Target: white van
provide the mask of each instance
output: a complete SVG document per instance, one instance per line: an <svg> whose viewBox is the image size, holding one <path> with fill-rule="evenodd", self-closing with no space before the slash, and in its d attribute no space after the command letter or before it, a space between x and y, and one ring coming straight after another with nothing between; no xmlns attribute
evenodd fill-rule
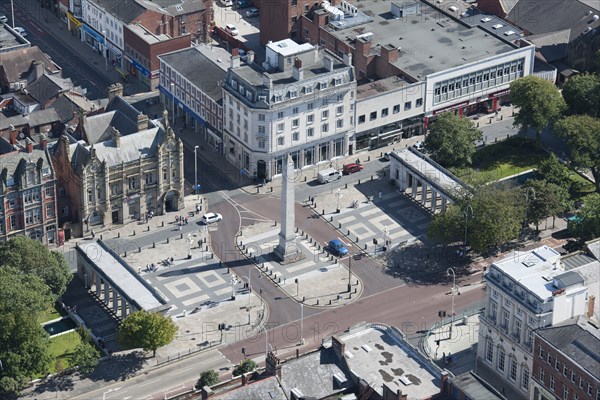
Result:
<svg viewBox="0 0 600 400"><path fill-rule="evenodd" d="M330 183L328 182L334 181L341 178L342 176L342 172L333 168L329 168L319 172L317 178L320 183Z"/></svg>

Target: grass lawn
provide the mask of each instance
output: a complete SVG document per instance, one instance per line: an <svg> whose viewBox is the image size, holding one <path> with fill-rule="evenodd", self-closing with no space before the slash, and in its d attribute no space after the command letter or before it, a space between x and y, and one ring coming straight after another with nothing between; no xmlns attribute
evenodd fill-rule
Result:
<svg viewBox="0 0 600 400"><path fill-rule="evenodd" d="M77 331L73 331L50 339L49 353L51 354L52 358L56 360L60 359L62 368L66 369L72 366L70 357L74 350L81 342L81 338ZM52 361L49 367L49 373L55 373L57 361Z"/></svg>
<svg viewBox="0 0 600 400"><path fill-rule="evenodd" d="M544 151L536 147L533 141L520 137L512 137L512 138L493 144L478 149L474 155L472 168L451 168L451 171L466 182L470 184L491 182L532 169L536 168L539 162L548 157Z"/></svg>
<svg viewBox="0 0 600 400"><path fill-rule="evenodd" d="M42 324L49 321L59 318L67 314L65 312L59 311L54 305L49 307L44 311L44 312L40 314L38 318L40 323Z"/></svg>
<svg viewBox="0 0 600 400"><path fill-rule="evenodd" d="M595 192L595 185L591 182L575 172L571 172L570 179L574 182L574 186L571 191L571 195L572 199L576 201L579 200L587 195L591 194Z"/></svg>

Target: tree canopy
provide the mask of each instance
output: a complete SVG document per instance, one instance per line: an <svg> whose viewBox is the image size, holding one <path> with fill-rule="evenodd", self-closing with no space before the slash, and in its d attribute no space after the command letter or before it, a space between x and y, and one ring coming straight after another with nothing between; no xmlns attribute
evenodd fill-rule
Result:
<svg viewBox="0 0 600 400"><path fill-rule="evenodd" d="M149 313L143 310L134 313L130 315L124 320L119 329L119 341L124 345L130 347L140 347L145 351L153 351L154 358L157 349L170 343L175 339L178 329L172 319L159 313Z"/></svg>
<svg viewBox="0 0 600 400"><path fill-rule="evenodd" d="M570 152L570 162L573 166L590 170L595 180L596 191L600 193L600 119L595 118L585 115L575 115L564 118L556 123L554 127L554 131L557 136L565 139Z"/></svg>
<svg viewBox="0 0 600 400"><path fill-rule="evenodd" d="M100 354L93 343L89 334L85 329L80 328L78 331L81 337L81 343L76 346L72 356L72 363L77 366L79 371L84 374L88 374L94 371L99 362Z"/></svg>
<svg viewBox="0 0 600 400"><path fill-rule="evenodd" d="M249 359L244 359L244 360L240 362L240 364L235 367L232 373L233 376L236 376L244 374L252 371L256 369L257 365L253 360Z"/></svg>
<svg viewBox="0 0 600 400"><path fill-rule="evenodd" d="M551 82L532 75L523 78L517 79L510 84L510 95L511 101L519 110L514 119L514 125L526 129L531 127L536 133L536 137L538 144L540 141L540 135L543 128L557 120L567 108L563 98L555 85Z"/></svg>
<svg viewBox="0 0 600 400"><path fill-rule="evenodd" d="M478 130L470 119L461 117L453 112L447 112L440 115L431 125L427 136L424 142L424 147L431 155L435 161L446 167L456 166L458 167L470 165L472 162L472 157L476 150L475 141L482 139L482 133Z"/></svg>
<svg viewBox="0 0 600 400"><path fill-rule="evenodd" d="M595 117L600 117L600 76L593 74L585 73L574 76L565 82L562 92L570 114L586 114Z"/></svg>
<svg viewBox="0 0 600 400"><path fill-rule="evenodd" d="M585 241L600 237L600 194L596 193L583 197L583 205L578 214L581 218L581 227L578 229L579 239Z"/></svg>
<svg viewBox="0 0 600 400"><path fill-rule="evenodd" d="M535 224L537 230L540 223L548 217L554 217L569 207L570 203L568 190L553 183L548 182L544 180L539 180L533 179L527 181L523 189L525 193L532 191L528 188L534 189L532 193L528 193L527 199L528 201L526 214L527 216L527 222Z"/></svg>
<svg viewBox="0 0 600 400"><path fill-rule="evenodd" d="M39 241L30 239L24 236L16 236L0 245L0 268L5 267L12 267L21 272L39 277L50 289L54 300L58 299L65 291L68 284L72 278L72 274L69 269L65 259L61 254L50 250Z"/></svg>
<svg viewBox="0 0 600 400"><path fill-rule="evenodd" d="M571 173L568 167L562 163L554 153L551 153L549 157L541 161L538 167L537 172L541 180L554 184L568 190L571 188L572 182L570 178Z"/></svg>
<svg viewBox="0 0 600 400"><path fill-rule="evenodd" d="M197 388L202 388L206 386L209 387L213 386L219 382L219 375L217 371L213 370L206 370L201 373L196 385Z"/></svg>

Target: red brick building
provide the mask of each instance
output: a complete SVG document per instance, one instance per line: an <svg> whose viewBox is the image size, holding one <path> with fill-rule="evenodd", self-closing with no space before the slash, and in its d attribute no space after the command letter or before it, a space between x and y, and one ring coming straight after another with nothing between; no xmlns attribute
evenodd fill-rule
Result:
<svg viewBox="0 0 600 400"><path fill-rule="evenodd" d="M598 351L600 345L599 330L584 318L570 320L562 324L553 326L536 331L534 342L533 368L532 375L532 400L557 400L561 399L576 400L600 400L600 359Z"/></svg>
<svg viewBox="0 0 600 400"><path fill-rule="evenodd" d="M159 55L185 48L191 47L191 34L184 34L175 38L163 33L157 34L152 32L140 24L130 24L124 28L125 54L125 66L128 72L135 77L146 84L153 90L158 86L160 62L158 58Z"/></svg>
<svg viewBox="0 0 600 400"><path fill-rule="evenodd" d="M270 41L276 42L288 38L301 42L302 38L301 21L304 15L313 11L318 8L321 1L301 0L261 0L259 4L255 3L260 9L260 44L264 46ZM336 5L336 0L332 0L331 3Z"/></svg>

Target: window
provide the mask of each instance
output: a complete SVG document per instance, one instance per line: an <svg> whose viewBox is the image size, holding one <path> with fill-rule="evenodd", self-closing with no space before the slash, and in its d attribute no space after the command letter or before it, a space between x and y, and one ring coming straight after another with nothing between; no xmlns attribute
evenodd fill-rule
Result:
<svg viewBox="0 0 600 400"><path fill-rule="evenodd" d="M498 353L498 370L503 371L505 370L505 352L503 348L499 348Z"/></svg>
<svg viewBox="0 0 600 400"><path fill-rule="evenodd" d="M328 85L328 82L326 81L324 81L320 83L320 89L326 89Z"/></svg>
<svg viewBox="0 0 600 400"><path fill-rule="evenodd" d="M283 100L283 96L281 94L277 94L275 95L274 96L274 102L282 102Z"/></svg>
<svg viewBox="0 0 600 400"><path fill-rule="evenodd" d="M294 131L292 140L294 141L298 141L299 139L299 132L295 132Z"/></svg>
<svg viewBox="0 0 600 400"><path fill-rule="evenodd" d="M264 125L259 125L258 128L258 133L260 134L264 134L266 133L266 129Z"/></svg>
<svg viewBox="0 0 600 400"><path fill-rule="evenodd" d="M263 114L259 114L258 117L258 121L263 122L265 121L265 115Z"/></svg>
<svg viewBox="0 0 600 400"><path fill-rule="evenodd" d="M381 116L382 118L387 117L389 113L389 109L387 108L385 108L381 110Z"/></svg>
<svg viewBox="0 0 600 400"><path fill-rule="evenodd" d="M568 387L564 386L563 387L563 398L564 400L568 400L569 396L569 391Z"/></svg>
<svg viewBox="0 0 600 400"><path fill-rule="evenodd" d="M416 98L415 105L417 107L421 107L423 103L423 99L421 98L417 99Z"/></svg>
<svg viewBox="0 0 600 400"><path fill-rule="evenodd" d="M280 145L284 145L284 138L285 137L281 136L277 138L277 144Z"/></svg>
<svg viewBox="0 0 600 400"><path fill-rule="evenodd" d="M154 182L154 173L150 172L145 174L145 179L146 185L153 184Z"/></svg>
<svg viewBox="0 0 600 400"><path fill-rule="evenodd" d="M336 127L339 128L343 128L343 119L338 119L336 122Z"/></svg>
<svg viewBox="0 0 600 400"><path fill-rule="evenodd" d="M502 321L502 325L506 330L509 326L509 319L510 315L508 311L506 310L502 310L503 317Z"/></svg>
<svg viewBox="0 0 600 400"><path fill-rule="evenodd" d="M528 390L529 380L529 372L527 368L525 367L522 368L521 379L521 388L525 390Z"/></svg>
<svg viewBox="0 0 600 400"><path fill-rule="evenodd" d="M90 189L88 189L88 202L93 202L93 191Z"/></svg>
<svg viewBox="0 0 600 400"><path fill-rule="evenodd" d="M292 128L298 128L299 126L299 119L293 119L292 122Z"/></svg>
<svg viewBox="0 0 600 400"><path fill-rule="evenodd" d="M563 365L563 376L566 377L567 377L568 373L568 369L566 365Z"/></svg>
<svg viewBox="0 0 600 400"><path fill-rule="evenodd" d="M517 375L517 362L515 358L513 356L511 359L510 365L509 378L514 381L516 381Z"/></svg>
<svg viewBox="0 0 600 400"><path fill-rule="evenodd" d="M277 113L277 119L282 119L284 117L284 113L281 111Z"/></svg>
<svg viewBox="0 0 600 400"><path fill-rule="evenodd" d="M365 123L366 117L365 119L365 115L360 115L358 118L358 123L360 124Z"/></svg>
<svg viewBox="0 0 600 400"><path fill-rule="evenodd" d="M487 339L486 348L486 360L491 363L493 360L493 344L491 340L489 339Z"/></svg>
<svg viewBox="0 0 600 400"><path fill-rule="evenodd" d="M584 388L584 381L582 377L580 377L579 382L579 388L582 389Z"/></svg>
<svg viewBox="0 0 600 400"><path fill-rule="evenodd" d="M312 124L314 121L314 114L309 114L308 116L307 114L307 119L306 123L308 124Z"/></svg>
<svg viewBox="0 0 600 400"><path fill-rule="evenodd" d="M592 394L592 392L593 388L591 384L588 384L587 390L587 394L591 396Z"/></svg>
<svg viewBox="0 0 600 400"><path fill-rule="evenodd" d="M540 382L545 383L544 381L545 379L545 373L543 368L540 368L539 375Z"/></svg>
<svg viewBox="0 0 600 400"><path fill-rule="evenodd" d="M560 366L561 364L559 360L557 358L555 361L555 369L556 371L560 371Z"/></svg>
<svg viewBox="0 0 600 400"><path fill-rule="evenodd" d="M322 126L322 132L328 132L329 128L329 124L328 123L324 123Z"/></svg>
<svg viewBox="0 0 600 400"><path fill-rule="evenodd" d="M54 218L55 214L54 209L54 204L52 203L50 204L46 204L46 214L47 218Z"/></svg>
<svg viewBox="0 0 600 400"><path fill-rule="evenodd" d="M277 132L279 133L283 132L285 128L285 124L284 123L281 123L277 124Z"/></svg>
<svg viewBox="0 0 600 400"><path fill-rule="evenodd" d="M570 378L572 383L575 383L576 379L575 378L575 372L573 371L571 371L571 378Z"/></svg>
<svg viewBox="0 0 600 400"><path fill-rule="evenodd" d="M342 79L340 78L335 78L334 81L334 86L337 86L342 84Z"/></svg>
<svg viewBox="0 0 600 400"><path fill-rule="evenodd" d="M400 105L394 105L393 108L393 113L396 114L400 112Z"/></svg>
<svg viewBox="0 0 600 400"><path fill-rule="evenodd" d="M547 360L546 360L549 365L552 365L552 355L549 353L547 353Z"/></svg>
<svg viewBox="0 0 600 400"><path fill-rule="evenodd" d="M405 111L410 110L412 106L412 102L408 101L410 102L405 102L404 105L404 109Z"/></svg>
<svg viewBox="0 0 600 400"><path fill-rule="evenodd" d="M311 86L306 86L305 89L305 93L308 94L314 93L313 92L313 87Z"/></svg>
<svg viewBox="0 0 600 400"><path fill-rule="evenodd" d="M554 391L555 389L555 379L553 375L550 375L549 387L551 391Z"/></svg>
<svg viewBox="0 0 600 400"><path fill-rule="evenodd" d="M292 110L292 114L295 115L297 115L299 113L299 109L298 107L294 107Z"/></svg>
<svg viewBox="0 0 600 400"><path fill-rule="evenodd" d="M338 106L336 109L336 115L338 115L338 116L343 114L343 111L344 107L342 106Z"/></svg>
<svg viewBox="0 0 600 400"><path fill-rule="evenodd" d="M307 135L308 137L312 137L314 134L314 129L311 127L307 129Z"/></svg>
<svg viewBox="0 0 600 400"><path fill-rule="evenodd" d="M297 90L293 89L295 90L290 90L289 93L290 99L298 98L297 97ZM295 109L297 110L297 108ZM297 111L295 112L297 113Z"/></svg>
<svg viewBox="0 0 600 400"><path fill-rule="evenodd" d="M376 119L377 117L377 112L375 111L373 112L371 112L370 115L370 119L371 121Z"/></svg>
<svg viewBox="0 0 600 400"><path fill-rule="evenodd" d="M324 120L328 118L329 116L329 110L325 110L323 111L322 112L322 120Z"/></svg>
<svg viewBox="0 0 600 400"><path fill-rule="evenodd" d="M490 319L494 321L495 323L497 316L497 303L493 301L490 302L491 307L490 314Z"/></svg>
<svg viewBox="0 0 600 400"><path fill-rule="evenodd" d="M307 103L307 110L313 110L314 106L315 105L311 102L312 103Z"/></svg>
<svg viewBox="0 0 600 400"><path fill-rule="evenodd" d="M521 332L522 323L521 322L519 319L515 319L514 329L513 334L516 338L520 338Z"/></svg>
<svg viewBox="0 0 600 400"><path fill-rule="evenodd" d="M69 212L69 207L67 206L63 206L61 210L62 216L68 216Z"/></svg>

